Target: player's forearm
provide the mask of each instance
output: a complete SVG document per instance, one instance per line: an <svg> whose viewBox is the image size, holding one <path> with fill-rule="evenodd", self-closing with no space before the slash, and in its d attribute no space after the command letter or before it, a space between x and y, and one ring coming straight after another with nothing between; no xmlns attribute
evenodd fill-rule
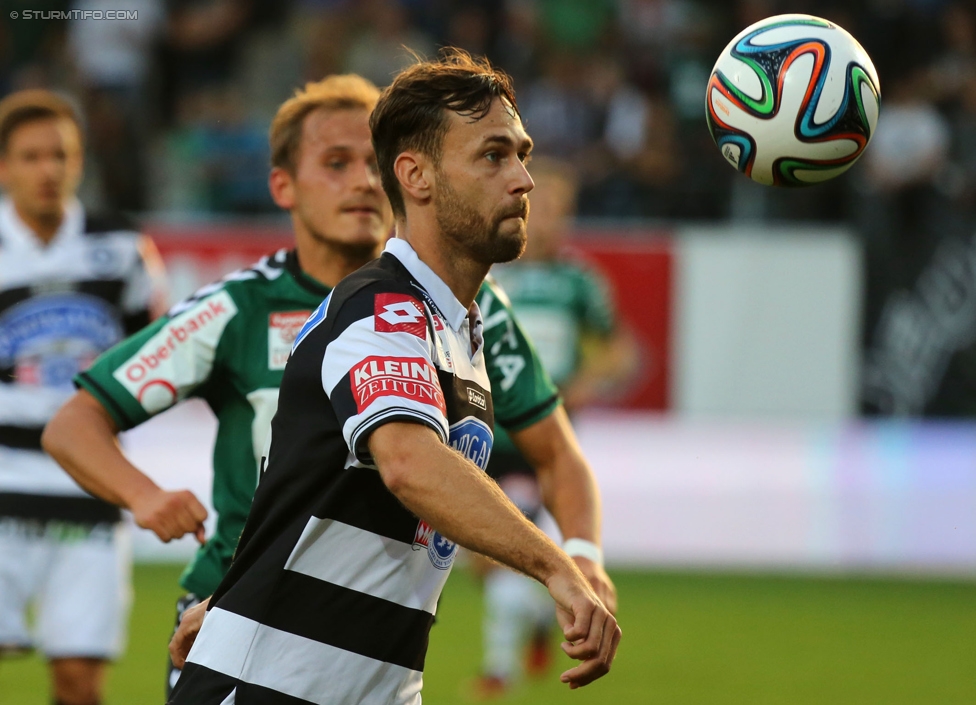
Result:
<svg viewBox="0 0 976 705"><path fill-rule="evenodd" d="M47 425L42 436L42 447L88 492L111 503L129 508L138 496L160 490L153 481L129 462L122 453L116 438L117 429L111 418L98 401L86 392L82 391L75 394L57 413Z"/></svg>
<svg viewBox="0 0 976 705"><path fill-rule="evenodd" d="M543 503L552 515L565 538L581 538L599 545L601 541L600 528L600 505L598 489L588 466L582 456L575 454L568 454L562 458L554 458L550 466L537 468L537 472Z"/></svg>
<svg viewBox="0 0 976 705"><path fill-rule="evenodd" d="M585 539L599 545L600 541L601 512L599 492L594 476L581 450L565 410L558 407L551 415L527 428L511 434L515 444L536 470L543 502L556 521L564 537Z"/></svg>
<svg viewBox="0 0 976 705"><path fill-rule="evenodd" d="M384 481L389 488L408 509L446 537L471 550L485 555L531 576L544 583L557 572L576 571L572 561L542 532L524 517L492 480L473 464L441 443L429 428L411 424L388 424L375 431L370 440L370 447Z"/></svg>

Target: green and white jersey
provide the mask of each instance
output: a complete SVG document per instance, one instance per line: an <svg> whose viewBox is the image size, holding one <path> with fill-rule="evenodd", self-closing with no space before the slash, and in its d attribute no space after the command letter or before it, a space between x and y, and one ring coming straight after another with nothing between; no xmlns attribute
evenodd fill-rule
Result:
<svg viewBox="0 0 976 705"><path fill-rule="evenodd" d="M525 262L493 267L492 274L511 299L511 303L522 325L534 343L545 367L557 385L566 384L579 367L583 341L587 336L606 337L611 333L615 324L615 316L608 287L603 277L583 265L570 261Z"/></svg>
<svg viewBox="0 0 976 705"><path fill-rule="evenodd" d="M204 596L212 593L228 568L249 509L258 477L268 428L277 408L278 390L294 337L309 315L330 291L300 270L294 251L281 250L250 268L233 273L174 307L167 315L100 356L88 371L75 377L76 384L96 397L125 431L185 399L195 397L205 400L213 411L218 423L213 455L213 505L217 515L216 532L198 552L180 580L187 590Z"/></svg>
<svg viewBox="0 0 976 705"><path fill-rule="evenodd" d="M171 310L169 314L100 356L88 371L74 378L77 385L94 395L125 431L185 399L197 396L207 402L217 418L218 426L213 455L213 505L218 517L214 534L201 548L180 579L184 589L202 596L211 595L230 566L256 488L270 424L277 409L278 389L295 335L330 290L301 271L294 251L283 250L247 269L238 271L203 289ZM494 326L485 312L485 347L498 424L518 430L548 416L559 403L557 392L510 313L503 295L486 283L479 294L479 302L490 301L489 311L496 316Z"/></svg>
<svg viewBox="0 0 976 705"><path fill-rule="evenodd" d="M511 301L493 277L489 276L479 291L477 299L483 317L487 368L491 382L496 425L495 436L497 449L499 438L505 445L504 451L512 444L503 430L516 431L527 427L548 416L560 403L558 392L534 347L513 313Z"/></svg>

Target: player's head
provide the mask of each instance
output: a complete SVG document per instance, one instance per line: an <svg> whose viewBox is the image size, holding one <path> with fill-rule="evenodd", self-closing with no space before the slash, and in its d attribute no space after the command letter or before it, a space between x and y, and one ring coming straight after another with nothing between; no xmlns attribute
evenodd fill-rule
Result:
<svg viewBox="0 0 976 705"><path fill-rule="evenodd" d="M574 169L570 164L551 158L541 157L533 160L529 170L536 185L530 196L532 216L528 224L528 232L529 236L525 256L530 259L551 259L557 255L564 239L571 227L577 204L578 184Z"/></svg>
<svg viewBox="0 0 976 705"><path fill-rule="evenodd" d="M369 119L383 185L397 217L406 221L416 217L435 224L445 242L458 246L476 261L487 264L518 258L525 246L528 197L534 183L524 166L533 145L521 123L511 79L484 59L474 59L461 50L447 49L439 60L420 62L401 72L384 92Z"/></svg>
<svg viewBox="0 0 976 705"><path fill-rule="evenodd" d="M379 96L379 90L366 79L355 75L335 75L318 82L310 83L281 105L271 125L269 136L272 162L269 186L276 205L291 212L297 238L308 237L367 258L373 256L392 228L392 212L381 187L367 119Z"/></svg>
<svg viewBox="0 0 976 705"><path fill-rule="evenodd" d="M82 142L79 118L73 107L68 101L54 93L44 90L26 90L11 94L0 102L0 184L23 216L40 220L59 219L62 215L65 202L74 195L82 175Z"/></svg>

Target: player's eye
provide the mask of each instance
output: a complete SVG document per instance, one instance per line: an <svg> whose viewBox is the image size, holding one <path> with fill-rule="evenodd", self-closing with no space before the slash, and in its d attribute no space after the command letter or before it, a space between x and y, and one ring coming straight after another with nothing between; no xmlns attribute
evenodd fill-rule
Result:
<svg viewBox="0 0 976 705"><path fill-rule="evenodd" d="M519 160L525 165L526 165L530 162L532 158L530 154L526 152L520 152L518 155Z"/></svg>
<svg viewBox="0 0 976 705"><path fill-rule="evenodd" d="M497 163L501 160L500 154L496 151L492 151L485 154L485 158L492 163Z"/></svg>

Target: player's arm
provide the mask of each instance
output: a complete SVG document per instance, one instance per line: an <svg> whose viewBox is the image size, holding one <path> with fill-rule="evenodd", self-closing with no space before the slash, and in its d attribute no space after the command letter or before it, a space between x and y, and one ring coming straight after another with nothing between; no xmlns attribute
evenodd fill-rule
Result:
<svg viewBox="0 0 976 705"><path fill-rule="evenodd" d="M131 510L138 525L153 531L164 542L191 533L204 540L203 522L208 512L189 490L165 491L126 459L115 436L180 402L209 380L219 345L238 309L226 290L209 290L176 307L167 318L161 319L100 356L93 366L74 380L79 389L48 423L41 440L45 449L83 487L96 496Z"/></svg>
<svg viewBox="0 0 976 705"><path fill-rule="evenodd" d="M592 556L574 555L575 561L603 602L612 613L616 613L617 605L616 589L602 566L600 526L601 511L599 492L593 473L581 450L565 410L558 406L549 415L525 428L509 432L512 440L529 463L535 468L543 502L556 521L565 539L578 539L592 545Z"/></svg>
<svg viewBox="0 0 976 705"><path fill-rule="evenodd" d="M74 394L49 423L42 436L42 447L88 492L109 502L131 510L138 526L152 530L164 542L192 532L202 544L205 539L203 522L208 512L189 490L166 491L159 487L145 474L129 462L122 452L117 439L118 427L103 405L84 389Z"/></svg>
<svg viewBox="0 0 976 705"><path fill-rule="evenodd" d="M562 396L567 409L572 412L589 405L603 397L612 390L621 388L636 373L639 361L637 345L631 332L617 317L609 285L601 275L594 271L582 270L580 274L580 299L577 303L578 314L583 325L582 353L579 368L562 386Z"/></svg>
<svg viewBox="0 0 976 705"><path fill-rule="evenodd" d="M560 407L558 393L529 339L519 324L505 293L495 282L488 280L479 294L479 303L485 315L486 364L491 380L496 422L505 428L522 454L537 471L543 502L553 516L566 539L579 539L590 543L590 553L598 554L600 542L600 511L599 492L591 470L582 453L565 412ZM602 561L582 556L573 557L599 596L613 612L616 608L616 590L602 566Z"/></svg>
<svg viewBox="0 0 976 705"><path fill-rule="evenodd" d="M620 637L620 630L614 618L596 595L573 561L524 516L485 473L458 453L447 447L432 429L422 424L392 422L381 425L369 435L369 450L386 486L412 512L444 536L471 550L481 553L531 576L547 586L557 606L557 615L567 641L562 647L569 656L584 663L562 674L561 679L573 687L585 685L609 672Z"/></svg>

